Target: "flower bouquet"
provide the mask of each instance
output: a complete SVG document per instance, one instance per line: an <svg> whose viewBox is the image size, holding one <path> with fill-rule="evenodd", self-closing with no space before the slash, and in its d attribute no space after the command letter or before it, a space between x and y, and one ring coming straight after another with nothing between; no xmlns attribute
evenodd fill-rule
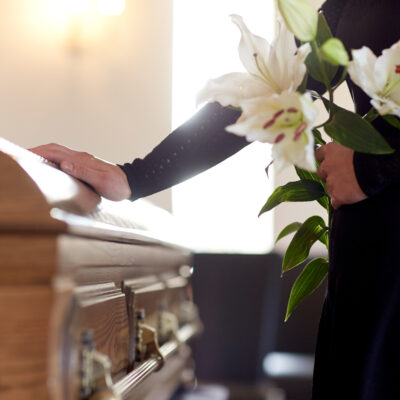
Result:
<svg viewBox="0 0 400 400"><path fill-rule="evenodd" d="M371 123L379 114L389 123L400 129L400 123L397 118L400 114L400 41L377 57L366 47L352 51L352 61L342 42L333 36L323 14L318 12L307 0L277 0L281 18L276 37L271 44L264 39L251 33L240 16L233 15L232 20L240 30L239 56L248 73L230 73L208 82L198 96L198 103L216 101L222 105L240 109L242 113L236 123L227 127L226 131L245 137L250 141L255 140L272 144L272 157L274 165L278 171L289 165L293 165L300 179L277 188L268 199L260 211L260 215L285 202L316 201L327 211L327 221L319 216L312 216L303 222L293 222L281 231L277 240L294 233L283 259L282 274L302 264L308 258L311 247L319 240L329 249L329 237L332 213L332 207L328 184L321 180L316 173L318 163L314 157L317 146L326 144L321 133L321 128L334 141L355 151L374 154L388 154L394 151ZM293 285L287 308L286 321L301 301L315 290L328 275L329 261L328 257L311 260L304 268ZM371 99L371 109L366 115L362 116L344 109L334 103L335 90L348 78L363 89ZM324 123L316 125L318 113L313 101L321 99L329 115ZM309 77L323 86L327 97L315 91L306 90Z"/></svg>

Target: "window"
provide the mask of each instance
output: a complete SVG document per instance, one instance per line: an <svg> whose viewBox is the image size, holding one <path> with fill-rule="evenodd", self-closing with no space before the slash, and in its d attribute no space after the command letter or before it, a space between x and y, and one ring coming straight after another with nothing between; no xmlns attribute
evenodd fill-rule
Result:
<svg viewBox="0 0 400 400"><path fill-rule="evenodd" d="M267 178L264 169L270 161L270 145L253 143L229 159L208 171L181 184L173 189L172 202L173 212L189 233L191 242L198 251L214 252L263 253L269 251L273 244L273 213L258 218L258 213L273 188L272 174ZM202 88L207 80L232 71L243 71L237 51L240 35L239 31L229 18L230 13L242 15L251 31L270 40L273 36L274 28L274 5L272 1L258 0L174 0L173 80L173 125L177 126L188 118L196 111L195 102L196 93Z"/></svg>

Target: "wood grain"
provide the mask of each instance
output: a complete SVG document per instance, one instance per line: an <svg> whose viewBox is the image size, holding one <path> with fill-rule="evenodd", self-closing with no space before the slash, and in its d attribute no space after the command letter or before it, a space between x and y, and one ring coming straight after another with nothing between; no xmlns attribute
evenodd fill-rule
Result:
<svg viewBox="0 0 400 400"><path fill-rule="evenodd" d="M35 398L35 394L40 394L39 399L46 399L47 387L46 389L49 328L53 294L51 288L44 286L26 286L3 287L0 291L0 338L0 399L22 400Z"/></svg>
<svg viewBox="0 0 400 400"><path fill-rule="evenodd" d="M124 294L117 288L113 282L103 284L91 285L76 288L76 295L78 300L79 326L79 331L89 330L93 331L96 350L108 356L112 363L112 372L117 373L128 368L129 340L129 329L127 308Z"/></svg>
<svg viewBox="0 0 400 400"><path fill-rule="evenodd" d="M24 233L4 234L0 234L0 286L20 284L49 284L57 269L57 241L55 235L23 234Z"/></svg>

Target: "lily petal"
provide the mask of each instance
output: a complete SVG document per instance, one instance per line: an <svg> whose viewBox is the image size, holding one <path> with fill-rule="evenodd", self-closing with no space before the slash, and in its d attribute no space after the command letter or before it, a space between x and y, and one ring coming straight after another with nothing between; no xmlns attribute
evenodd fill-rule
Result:
<svg viewBox="0 0 400 400"><path fill-rule="evenodd" d="M377 90L374 80L374 67L377 59L373 52L368 48L364 46L361 49L352 51L353 61L349 63L349 67L348 71L353 82L359 86L371 97Z"/></svg>
<svg viewBox="0 0 400 400"><path fill-rule="evenodd" d="M252 98L241 102L242 116L235 124L228 126L226 130L240 136L244 136L250 141L259 141L273 144L273 158L278 170L289 164L293 164L308 170L315 171L314 140L312 133L312 127L318 113L309 95L302 95L292 92L285 92L279 95L275 94L269 97Z"/></svg>
<svg viewBox="0 0 400 400"><path fill-rule="evenodd" d="M288 165L292 164L309 171L316 171L316 164L314 154L314 140L313 136L309 131L305 131L299 140L295 141L288 139L274 145L272 151L272 156L278 172Z"/></svg>
<svg viewBox="0 0 400 400"><path fill-rule="evenodd" d="M300 101L302 109L302 111L304 115L306 120L311 121L315 121L318 115L318 111L315 107L311 96L310 93L305 93L304 95L300 97Z"/></svg>
<svg viewBox="0 0 400 400"><path fill-rule="evenodd" d="M243 64L249 73L260 76L260 71L255 60L255 54L264 54L269 52L270 46L268 42L263 38L252 34L245 24L242 17L238 15L231 15L231 19L234 24L237 25L241 33L241 39L239 43L239 56Z"/></svg>
<svg viewBox="0 0 400 400"><path fill-rule="evenodd" d="M374 76L377 88L383 94L387 88L390 83L400 79L400 74L396 74L396 65L400 65L400 42L396 42L390 49L383 50L382 55L377 58L374 68Z"/></svg>
<svg viewBox="0 0 400 400"><path fill-rule="evenodd" d="M265 60L266 64L270 66L271 72L282 91L294 91L301 85L306 71L305 60L311 51L311 47L309 43L304 44L299 48L297 48L293 34L287 29L285 25L279 25L278 35L272 44L268 60Z"/></svg>
<svg viewBox="0 0 400 400"><path fill-rule="evenodd" d="M371 98L371 103L376 110L382 115L389 114L393 114L400 117L400 40L388 49L383 50L382 55L377 58L367 46L352 52L353 60L349 66L349 73L353 81L365 91Z"/></svg>
<svg viewBox="0 0 400 400"><path fill-rule="evenodd" d="M266 95L271 95L273 92L263 81L256 77L245 73L236 72L227 74L215 79L208 81L206 85L198 94L196 100L196 104L198 105L204 102L212 102L217 101L223 106L232 106L239 107L242 99L244 99Z"/></svg>

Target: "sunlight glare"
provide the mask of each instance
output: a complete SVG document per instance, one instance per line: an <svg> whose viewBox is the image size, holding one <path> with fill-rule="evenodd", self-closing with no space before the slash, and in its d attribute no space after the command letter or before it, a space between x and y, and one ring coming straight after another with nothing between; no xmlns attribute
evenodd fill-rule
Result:
<svg viewBox="0 0 400 400"><path fill-rule="evenodd" d="M98 0L98 8L99 12L105 15L117 15L122 14L125 8L125 0Z"/></svg>
<svg viewBox="0 0 400 400"><path fill-rule="evenodd" d="M70 14L82 14L89 10L89 0L61 0L60 3L61 8L66 12Z"/></svg>

